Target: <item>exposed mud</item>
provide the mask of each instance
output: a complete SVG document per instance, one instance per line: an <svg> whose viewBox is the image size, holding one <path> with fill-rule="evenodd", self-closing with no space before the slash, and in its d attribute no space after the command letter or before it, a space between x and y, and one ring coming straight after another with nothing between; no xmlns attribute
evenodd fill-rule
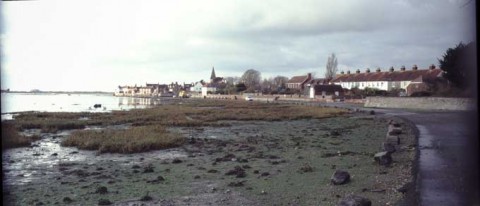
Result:
<svg viewBox="0 0 480 206"><path fill-rule="evenodd" d="M404 132L400 136L403 142L392 156L394 161L390 167L378 166L373 160L373 155L381 150L381 146L387 132L387 120L370 115L348 116L314 120L278 121L274 122L254 121L227 121L228 127L174 128L189 139L183 147L136 154L99 154L94 151L86 151L68 147L63 147L59 144L71 131L64 131L54 134L40 134L42 139L33 143L33 147L12 149L2 152L2 164L4 171L4 202L13 205L93 205L108 201L118 205L313 205L335 205L340 198L352 193L366 197L372 200L373 205L393 205L403 197L403 193L396 190L412 180L411 167L415 152L414 147L415 140L412 130L402 125ZM347 170L351 175L351 181L344 185L332 185L329 178L338 169ZM25 131L30 134L39 134L38 130ZM121 125L118 130L129 126Z"/></svg>

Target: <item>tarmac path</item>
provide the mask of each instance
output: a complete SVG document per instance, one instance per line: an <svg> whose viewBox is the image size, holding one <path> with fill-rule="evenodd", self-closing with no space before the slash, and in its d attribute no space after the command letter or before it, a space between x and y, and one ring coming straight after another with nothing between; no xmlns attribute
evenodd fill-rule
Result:
<svg viewBox="0 0 480 206"><path fill-rule="evenodd" d="M418 158L415 202L419 205L424 206L447 206L480 205L479 196L479 181L478 177L479 171L478 167L479 161L478 120L477 111L429 111L375 108L365 108L361 105L357 105L340 103L324 103L319 105L334 106L367 111L374 110L375 114L389 116L397 116L412 122L416 127L418 131L418 147L419 151Z"/></svg>

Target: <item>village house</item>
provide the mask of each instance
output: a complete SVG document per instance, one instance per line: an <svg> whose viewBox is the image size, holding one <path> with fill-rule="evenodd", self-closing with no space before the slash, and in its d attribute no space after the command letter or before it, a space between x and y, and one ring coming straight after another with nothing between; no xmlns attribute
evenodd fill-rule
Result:
<svg viewBox="0 0 480 206"><path fill-rule="evenodd" d="M132 86L118 86L118 88L115 92L115 96L158 96L163 94L164 93L168 92L168 85L160 84L152 84L146 83L146 86L136 86L138 85Z"/></svg>
<svg viewBox="0 0 480 206"><path fill-rule="evenodd" d="M306 74L308 75L298 76L294 76L290 79L287 81L286 86L287 88L302 91L305 89L306 84L308 84L312 79L311 73Z"/></svg>
<svg viewBox="0 0 480 206"><path fill-rule="evenodd" d="M342 87L340 85L328 84L321 84L317 85L314 85L310 87L309 97L312 98L326 98L327 96L331 98L343 97L344 96L344 92Z"/></svg>
<svg viewBox="0 0 480 206"><path fill-rule="evenodd" d="M387 72L382 72L379 67L375 72L371 72L369 68L362 74L359 69L353 75L348 70L346 74L343 71L332 80L332 83L339 85L346 89L359 88L357 89L373 88L386 91L390 91L396 89L400 89L407 90L407 88L414 80L416 84L421 83L425 81L429 81L443 77L442 76L442 70L439 69L432 65L428 68L430 69L419 70L415 64L411 70L406 70L405 67L401 67L400 71L395 71L392 66Z"/></svg>

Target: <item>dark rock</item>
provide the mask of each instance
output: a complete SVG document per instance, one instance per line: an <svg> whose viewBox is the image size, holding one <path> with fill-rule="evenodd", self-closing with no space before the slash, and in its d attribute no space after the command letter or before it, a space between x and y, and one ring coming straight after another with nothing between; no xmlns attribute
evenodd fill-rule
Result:
<svg viewBox="0 0 480 206"><path fill-rule="evenodd" d="M100 167L96 168L97 172L98 171L104 170L104 168Z"/></svg>
<svg viewBox="0 0 480 206"><path fill-rule="evenodd" d="M143 196L140 200L141 201L149 201L153 200L153 198L147 194L148 195Z"/></svg>
<svg viewBox="0 0 480 206"><path fill-rule="evenodd" d="M64 197L63 200L63 202L68 204L69 203L73 202L73 200L69 197Z"/></svg>
<svg viewBox="0 0 480 206"><path fill-rule="evenodd" d="M200 179L201 178L200 175L196 175L195 174L194 179Z"/></svg>
<svg viewBox="0 0 480 206"><path fill-rule="evenodd" d="M107 199L101 199L98 201L98 205L109 205L114 204L112 202Z"/></svg>
<svg viewBox="0 0 480 206"><path fill-rule="evenodd" d="M271 174L268 172L265 172L261 173L261 176L269 176Z"/></svg>
<svg viewBox="0 0 480 206"><path fill-rule="evenodd" d="M414 186L412 182L409 182L405 184L401 187L397 189L397 191L403 193L401 194L405 194L407 192Z"/></svg>
<svg viewBox="0 0 480 206"><path fill-rule="evenodd" d="M183 161L177 158L176 158L174 159L173 159L172 163L175 164L182 163Z"/></svg>
<svg viewBox="0 0 480 206"><path fill-rule="evenodd" d="M159 175L156 180L160 181L164 181L165 179L163 176Z"/></svg>
<svg viewBox="0 0 480 206"><path fill-rule="evenodd" d="M139 169L141 167L138 165L134 165L133 164L132 169Z"/></svg>
<svg viewBox="0 0 480 206"><path fill-rule="evenodd" d="M386 138L386 142L389 143L394 144L398 144L396 145L400 144L400 138L397 136L393 135L389 135L387 134Z"/></svg>
<svg viewBox="0 0 480 206"><path fill-rule="evenodd" d="M313 167L311 167L311 165L307 163L305 163L300 169L301 172L313 172Z"/></svg>
<svg viewBox="0 0 480 206"><path fill-rule="evenodd" d="M348 183L350 180L350 175L347 171L341 170L336 170L332 176L331 179L331 183L335 185L340 185Z"/></svg>
<svg viewBox="0 0 480 206"><path fill-rule="evenodd" d="M58 153L54 153L50 156L58 156Z"/></svg>
<svg viewBox="0 0 480 206"><path fill-rule="evenodd" d="M368 113L371 115L375 115L375 111L373 110L372 110Z"/></svg>
<svg viewBox="0 0 480 206"><path fill-rule="evenodd" d="M400 130L392 130L388 132L388 135L398 135L402 134L402 131Z"/></svg>
<svg viewBox="0 0 480 206"><path fill-rule="evenodd" d="M187 166L194 166L194 164L190 163L190 164L185 165Z"/></svg>
<svg viewBox="0 0 480 206"><path fill-rule="evenodd" d="M245 169L250 169L252 167L248 165L243 165L242 168Z"/></svg>
<svg viewBox="0 0 480 206"><path fill-rule="evenodd" d="M244 186L244 182L246 181L239 181L237 182L231 182L227 185L229 186L234 187L239 187Z"/></svg>
<svg viewBox="0 0 480 206"><path fill-rule="evenodd" d="M384 142L382 145L382 150L389 153L393 153L396 152L396 149L394 145L390 143Z"/></svg>
<svg viewBox="0 0 480 206"><path fill-rule="evenodd" d="M107 194L108 192L108 191L107 187L103 186L101 186L97 188L95 192L95 193L100 194Z"/></svg>
<svg viewBox="0 0 480 206"><path fill-rule="evenodd" d="M334 130L330 132L330 135L333 136L338 136L341 134L336 130Z"/></svg>
<svg viewBox="0 0 480 206"><path fill-rule="evenodd" d="M370 200L366 198L360 196L354 195L349 195L338 202L337 206L371 206L372 204Z"/></svg>
<svg viewBox="0 0 480 206"><path fill-rule="evenodd" d="M154 172L154 168L153 165L149 164L150 165L147 165L144 169L143 173L153 173Z"/></svg>
<svg viewBox="0 0 480 206"><path fill-rule="evenodd" d="M243 169L239 166L235 166L234 169L230 170L224 174L227 175L236 175L237 178L242 178L246 176L245 170Z"/></svg>
<svg viewBox="0 0 480 206"><path fill-rule="evenodd" d="M375 153L374 160L381 165L385 165L386 166L391 164L392 162L392 158L389 152L380 152L376 154Z"/></svg>
<svg viewBox="0 0 480 206"><path fill-rule="evenodd" d="M259 172L259 170L254 170L253 172L254 174L258 174Z"/></svg>
<svg viewBox="0 0 480 206"><path fill-rule="evenodd" d="M207 173L218 173L218 170L212 169L210 170L208 170Z"/></svg>

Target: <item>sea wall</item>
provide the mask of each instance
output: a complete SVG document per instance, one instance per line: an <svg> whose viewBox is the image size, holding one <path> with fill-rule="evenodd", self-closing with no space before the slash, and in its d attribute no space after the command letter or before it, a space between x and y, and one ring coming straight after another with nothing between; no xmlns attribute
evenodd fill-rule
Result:
<svg viewBox="0 0 480 206"><path fill-rule="evenodd" d="M471 110L475 109L476 105L474 99L464 98L454 98L432 97L367 97L364 107L390 108L400 108L415 109L438 110Z"/></svg>

